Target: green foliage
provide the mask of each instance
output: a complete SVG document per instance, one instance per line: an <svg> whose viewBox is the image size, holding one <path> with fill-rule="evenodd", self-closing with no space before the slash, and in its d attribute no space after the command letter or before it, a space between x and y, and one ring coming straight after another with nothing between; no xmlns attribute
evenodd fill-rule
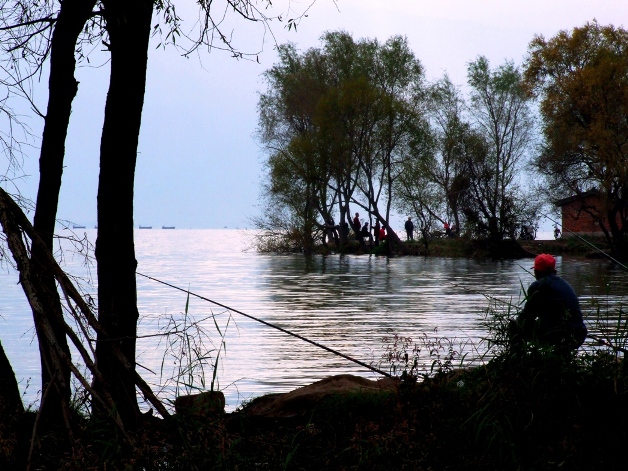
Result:
<svg viewBox="0 0 628 471"><path fill-rule="evenodd" d="M519 70L510 61L492 70L486 58L480 57L469 65L470 103L446 77L427 88L423 69L403 37L392 37L384 43L368 39L355 40L346 32L330 32L323 35L321 47L299 52L294 44L280 46L278 63L265 73L267 91L260 96L258 137L268 153L262 199L266 214L283 214L282 223L255 221L260 230L284 234L284 240L295 239L290 234L298 233L302 241L300 249L309 254L317 238L325 236L324 225L336 217L343 223L351 222L351 204L367 211L371 224L373 219L388 224L391 209L416 217L417 231L426 235L445 222L463 226L471 233L499 241L505 236L516 238L516 228L525 221L535 220L541 208L539 194L522 189L520 179L531 143L532 121L528 97L521 86ZM400 243L395 233L389 234L393 246ZM346 235L340 234L340 245L347 245Z"/></svg>
<svg viewBox="0 0 628 471"><path fill-rule="evenodd" d="M468 173L469 193L468 203L464 209L466 217L482 234L486 234L494 241L500 240L506 235L515 238L514 229L521 220L535 220L540 210L540 204L533 191L523 191L521 178L532 139L532 117L529 100L521 85L521 74L512 62L506 62L492 70L487 59L481 56L468 65L468 82L471 88L470 105L473 133L470 137L469 145L471 150L465 168Z"/></svg>
<svg viewBox="0 0 628 471"><path fill-rule="evenodd" d="M331 32L323 35L321 47L299 53L293 44L279 46L280 62L264 74L269 87L259 100L259 139L270 154L266 163L267 181L263 189L264 204L269 213L275 211L287 213L290 220L295 221L305 240L304 250L309 251L314 236L336 214L340 214L340 222L348 222L351 203L361 207L382 222L389 220L394 183L403 169L403 163L411 157L410 143L422 141L428 134L426 122L422 114L423 92L423 68L410 50L405 38L394 37L381 44L375 40L363 39L357 42L345 32Z"/></svg>
<svg viewBox="0 0 628 471"><path fill-rule="evenodd" d="M452 221L460 228L462 204L466 198L466 189L468 185L464 168L467 149L465 141L470 128L464 117L465 102L460 93L446 75L428 89L427 101L428 113L431 123L431 131L428 139L413 142L413 154L415 158L407 161L396 188L396 206L401 213L415 215L419 223L420 229L424 234L434 231L433 222L437 220L444 224L443 214L448 221Z"/></svg>

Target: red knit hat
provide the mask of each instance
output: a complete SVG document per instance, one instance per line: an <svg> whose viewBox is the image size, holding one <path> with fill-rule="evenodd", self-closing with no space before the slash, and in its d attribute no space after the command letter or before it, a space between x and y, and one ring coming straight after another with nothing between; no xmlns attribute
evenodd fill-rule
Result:
<svg viewBox="0 0 628 471"><path fill-rule="evenodd" d="M549 272L555 270L555 259L552 255L548 254L539 254L535 259L533 269L540 272Z"/></svg>

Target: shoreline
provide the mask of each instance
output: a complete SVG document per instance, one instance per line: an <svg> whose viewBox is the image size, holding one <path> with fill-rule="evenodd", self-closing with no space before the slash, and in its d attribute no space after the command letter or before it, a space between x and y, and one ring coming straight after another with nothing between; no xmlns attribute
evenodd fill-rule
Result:
<svg viewBox="0 0 628 471"><path fill-rule="evenodd" d="M568 255L589 258L602 258L609 252L605 238L590 238L589 245L576 237L562 238L555 240L518 240L504 239L496 246L487 240L461 238L441 238L430 241L427 246L422 242L417 240L409 242L404 241L406 252L394 251L390 254L386 253L385 245L381 244L371 249L368 245L362 246L355 240L350 241L347 246L341 247L317 245L312 254L323 255L345 254L362 255L405 256L442 257L492 259L509 259L532 258L541 253L548 253L558 256Z"/></svg>

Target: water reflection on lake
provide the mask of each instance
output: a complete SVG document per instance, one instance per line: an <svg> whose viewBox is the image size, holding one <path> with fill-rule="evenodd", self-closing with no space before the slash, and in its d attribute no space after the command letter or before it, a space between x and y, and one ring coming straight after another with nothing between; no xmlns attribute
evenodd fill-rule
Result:
<svg viewBox="0 0 628 471"><path fill-rule="evenodd" d="M266 255L242 251L249 243L250 234L235 230L136 231L138 271L262 319L366 362L377 361L382 353L382 337L391 331L415 338L423 334L454 337L477 344L485 333L481 324L490 296L518 306L521 299L521 283L526 287L534 280L528 271L532 261L480 261L465 259L405 257L339 256ZM373 378L377 376L354 363L234 313L226 335L226 355L218 371L219 382L227 397L228 409L233 409L243 400L263 393L287 391L332 374L351 373ZM3 295L0 304L3 325L1 339L15 367L18 380L31 375L37 378L38 360L34 346L28 346L30 335L19 337L31 327L30 314L18 287L10 286L10 275L3 273L0 279ZM610 290L612 303L625 302L628 294L628 275L603 260L568 259L559 257L557 263L558 272L574 286L585 309L591 311L592 302ZM167 316L179 316L185 308L187 294L138 276L138 295L141 318L140 335L154 334ZM158 385L165 343L154 336L139 340L137 361L158 374L146 373L150 383ZM215 314L221 330L226 326L229 314L226 310L196 298L190 298L189 313L199 319ZM70 258L68 262L76 270L81 270L79 261ZM206 327L214 333L213 321L207 319ZM166 359L166 368L175 366L172 359ZM9 296L5 297L5 286L12 288ZM86 231L91 239L96 231ZM207 384L212 379L208 371Z"/></svg>

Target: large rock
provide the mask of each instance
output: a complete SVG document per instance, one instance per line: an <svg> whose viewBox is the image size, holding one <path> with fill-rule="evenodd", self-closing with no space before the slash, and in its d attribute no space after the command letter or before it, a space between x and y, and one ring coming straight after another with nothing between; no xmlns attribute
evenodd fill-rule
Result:
<svg viewBox="0 0 628 471"><path fill-rule="evenodd" d="M204 417L221 415L224 411L225 405L225 398L223 393L219 391L208 391L193 395L180 396L175 399L175 413Z"/></svg>
<svg viewBox="0 0 628 471"><path fill-rule="evenodd" d="M355 393L372 394L377 394L385 392L394 393L397 389L398 381L388 378L375 381L352 375L346 374L329 377L287 393L266 395L255 399L245 407L244 412L247 416L257 417L282 418L295 417L305 410L312 409L322 399L336 395Z"/></svg>

